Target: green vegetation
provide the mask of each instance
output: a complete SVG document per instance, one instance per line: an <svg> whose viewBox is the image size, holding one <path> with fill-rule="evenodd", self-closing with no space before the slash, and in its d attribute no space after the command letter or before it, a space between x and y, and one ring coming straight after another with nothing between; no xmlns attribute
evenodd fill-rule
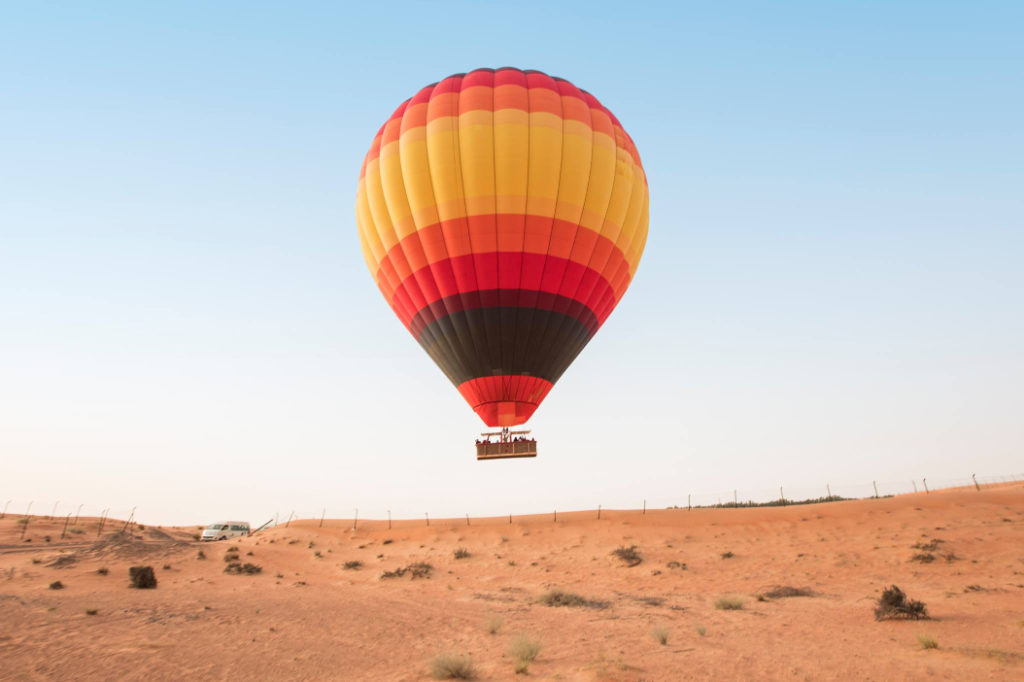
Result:
<svg viewBox="0 0 1024 682"><path fill-rule="evenodd" d="M576 594L556 589L544 593L538 600L538 603L548 606L555 607L575 607L582 608L603 609L609 606L609 602L588 599Z"/></svg>
<svg viewBox="0 0 1024 682"><path fill-rule="evenodd" d="M921 645L923 649L937 649L938 645L937 641L933 638L929 636L925 635L917 635L917 640Z"/></svg>
<svg viewBox="0 0 1024 682"><path fill-rule="evenodd" d="M471 555L467 549L460 547L455 550L453 555L456 560L460 559L469 558Z"/></svg>
<svg viewBox="0 0 1024 682"><path fill-rule="evenodd" d="M637 546L633 545L629 547L622 546L611 552L612 555L617 557L630 567L636 566L642 562L642 558L636 550Z"/></svg>
<svg viewBox="0 0 1024 682"><path fill-rule="evenodd" d="M666 645L668 640L669 635L669 631L665 628L661 627L656 627L651 630L651 634L658 643L662 645Z"/></svg>

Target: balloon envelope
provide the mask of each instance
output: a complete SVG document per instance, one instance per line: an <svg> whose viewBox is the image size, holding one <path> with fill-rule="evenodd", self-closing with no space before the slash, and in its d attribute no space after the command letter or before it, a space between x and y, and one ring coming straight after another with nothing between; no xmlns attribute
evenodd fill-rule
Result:
<svg viewBox="0 0 1024 682"><path fill-rule="evenodd" d="M608 317L628 287L644 248L648 230L648 186L636 147L616 118L591 95L566 81L535 71L501 68L456 75L426 87L400 105L376 135L360 171L355 212L364 256L375 281L398 317L488 426L512 426L526 422L551 388Z"/></svg>

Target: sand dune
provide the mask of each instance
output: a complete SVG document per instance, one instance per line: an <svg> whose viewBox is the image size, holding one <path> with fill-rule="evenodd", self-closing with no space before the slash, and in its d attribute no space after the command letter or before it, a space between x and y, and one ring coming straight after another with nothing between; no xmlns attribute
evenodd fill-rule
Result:
<svg viewBox="0 0 1024 682"><path fill-rule="evenodd" d="M17 515L0 521L0 678L5 680L92 679L148 680L428 680L433 659L445 652L467 653L482 680L516 679L508 643L522 632L543 644L528 678L570 680L794 679L799 680L1024 680L1024 485L1015 485L783 508L620 511L586 512L528 517L441 521L363 522L353 531L351 520L299 521L242 540L201 544L192 541L193 528L137 528L129 534L106 532L97 539L97 519L85 519L61 541L62 522L32 518L23 541ZM927 605L932 621L875 622L872 608L883 587L894 583ZM546 607L537 598L553 588L577 594L603 607ZM153 565L160 585L154 590L129 589L128 568L134 565ZM237 546L239 560L261 566L259 575L225 575L225 551ZM430 578L382 577L383 573L420 562L432 565ZM814 596L757 599L776 586L807 588ZM635 545L643 561L631 567L610 552ZM722 595L741 600L738 611L715 608ZM938 649L923 649L918 634L935 639ZM664 646L651 633L656 627L668 633ZM933 556L929 563L912 558L919 553ZM494 635L487 624L501 620ZM460 547L470 556L454 558Z"/></svg>

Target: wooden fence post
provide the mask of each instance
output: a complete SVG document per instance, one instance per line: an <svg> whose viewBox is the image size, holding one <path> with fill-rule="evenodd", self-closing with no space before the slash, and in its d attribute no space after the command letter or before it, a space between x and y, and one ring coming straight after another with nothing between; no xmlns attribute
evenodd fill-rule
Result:
<svg viewBox="0 0 1024 682"><path fill-rule="evenodd" d="M597 513L597 519L599 520L601 516L601 506L599 503Z"/></svg>
<svg viewBox="0 0 1024 682"><path fill-rule="evenodd" d="M66 535L67 528L70 521L70 513L69 513L66 518L66 519L63 530L62 529L61 539L64 539Z"/></svg>
<svg viewBox="0 0 1024 682"><path fill-rule="evenodd" d="M425 512L426 523L426 527L427 525L429 528L430 523L429 518L429 512Z"/></svg>
<svg viewBox="0 0 1024 682"><path fill-rule="evenodd" d="M926 494L930 494L926 481L926 477L922 479L924 487L926 491Z"/></svg>
<svg viewBox="0 0 1024 682"><path fill-rule="evenodd" d="M688 494L688 511L691 511L692 507L691 506L691 494Z"/></svg>
<svg viewBox="0 0 1024 682"><path fill-rule="evenodd" d="M830 486L827 482L826 486L828 497L829 498L826 499L831 500L832 494L831 496Z"/></svg>
<svg viewBox="0 0 1024 682"><path fill-rule="evenodd" d="M325 506L323 509L321 518L319 526L320 527L322 528L323 526L326 510Z"/></svg>
<svg viewBox="0 0 1024 682"><path fill-rule="evenodd" d="M392 527L391 514L391 510L388 510L388 525L389 531Z"/></svg>
<svg viewBox="0 0 1024 682"><path fill-rule="evenodd" d="M82 506L84 506L84 503L79 505L75 515L75 520L73 525L77 527L78 523Z"/></svg>
<svg viewBox="0 0 1024 682"><path fill-rule="evenodd" d="M784 487L780 486L780 499L782 503L782 506L785 506L785 499L784 495L783 488Z"/></svg>
<svg viewBox="0 0 1024 682"><path fill-rule="evenodd" d="M976 488L977 491L980 492L980 487L976 479L976 474L972 474L972 479Z"/></svg>
<svg viewBox="0 0 1024 682"><path fill-rule="evenodd" d="M877 500L879 496L877 488L877 484L876 481L873 481L873 486L875 495L874 496Z"/></svg>

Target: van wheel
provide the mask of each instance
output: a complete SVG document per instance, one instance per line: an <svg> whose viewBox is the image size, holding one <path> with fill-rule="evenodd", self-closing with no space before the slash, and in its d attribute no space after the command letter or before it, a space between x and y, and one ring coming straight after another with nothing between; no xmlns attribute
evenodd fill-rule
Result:
<svg viewBox="0 0 1024 682"><path fill-rule="evenodd" d="M222 536L217 540L223 541L227 539L226 536Z"/></svg>

